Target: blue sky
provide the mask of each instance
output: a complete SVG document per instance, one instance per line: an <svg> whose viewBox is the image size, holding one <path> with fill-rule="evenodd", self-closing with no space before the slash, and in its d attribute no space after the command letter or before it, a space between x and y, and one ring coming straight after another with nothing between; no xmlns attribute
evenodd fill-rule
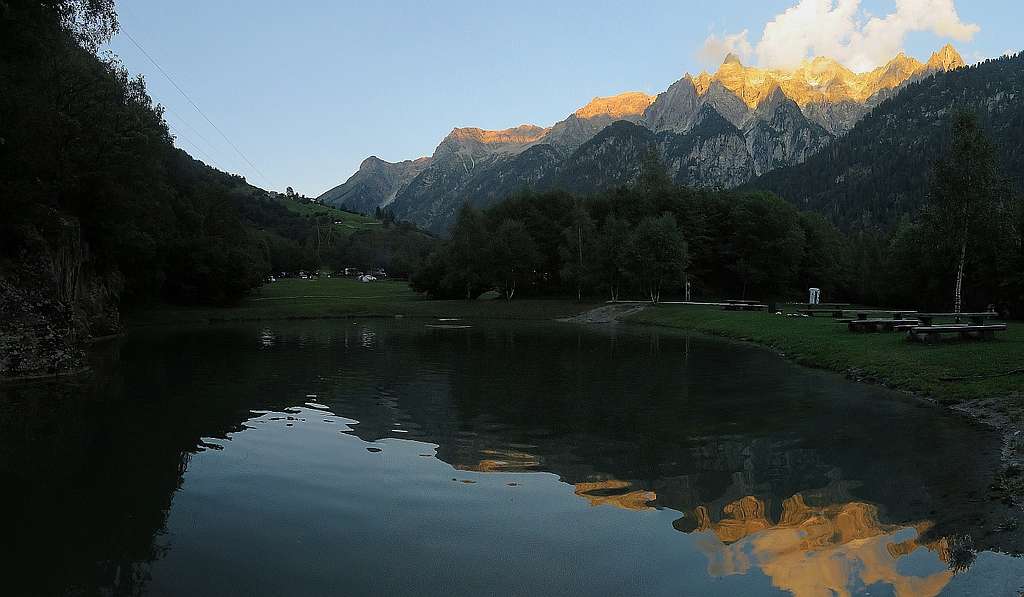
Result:
<svg viewBox="0 0 1024 597"><path fill-rule="evenodd" d="M795 5L855 3L859 21L896 12L896 0L647 1L642 3L555 0L506 3L471 1L354 1L298 0L294 2L211 0L137 0L117 3L122 26L163 68L264 175L255 172L122 33L109 45L131 72L145 74L152 97L168 108L167 119L182 148L214 166L246 176L251 183L279 191L289 186L312 197L345 180L369 154L393 161L428 155L454 125L498 129L529 122L545 126L560 120L593 97L631 90L658 93L686 73L716 66L703 53L710 35L721 41L746 30L750 63L758 64L758 44L766 24ZM1022 38L1014 30L1024 16L1024 5L1008 0L901 0L908 5L955 2L961 28L932 24L930 28L962 33L972 24L979 30L961 41L929 30L915 31L914 15L902 19L908 32L895 41L911 55L922 59L950 40L969 62L1023 48ZM805 32L788 31L784 39L803 36ZM872 38L854 44L878 47Z"/></svg>

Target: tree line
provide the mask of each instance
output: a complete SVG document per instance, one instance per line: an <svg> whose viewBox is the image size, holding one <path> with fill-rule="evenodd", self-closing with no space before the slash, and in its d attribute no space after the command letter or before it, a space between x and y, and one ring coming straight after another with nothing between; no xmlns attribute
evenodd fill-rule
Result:
<svg viewBox="0 0 1024 597"><path fill-rule="evenodd" d="M1024 209L997 167L996 151L975 116L965 112L954 119L945 157L931 167L923 209L889 226L842 231L821 214L802 211L771 193L750 190L728 191L697 190L672 185L654 153L645 158L638 184L584 197L558 191L539 193L523 192L485 211L463 206L449 238L437 245L413 279L413 288L437 298L473 298L494 289L508 300L522 295L658 300L684 297L688 286L692 300L753 298L766 301L805 300L809 287L819 287L828 301L936 309L996 306L1019 313L1024 306Z"/></svg>
<svg viewBox="0 0 1024 597"><path fill-rule="evenodd" d="M566 295L612 299L643 298L656 302L669 295L677 296L689 284L693 298L787 297L812 280L830 290L842 288L843 264L835 248L843 243L840 233L821 216L800 212L784 200L765 193L696 190L672 185L654 152L645 157L639 183L584 198L561 191L537 193L523 192L485 211L463 206L449 239L439 244L413 278L413 287L434 297L473 298L493 288L508 300L517 295Z"/></svg>

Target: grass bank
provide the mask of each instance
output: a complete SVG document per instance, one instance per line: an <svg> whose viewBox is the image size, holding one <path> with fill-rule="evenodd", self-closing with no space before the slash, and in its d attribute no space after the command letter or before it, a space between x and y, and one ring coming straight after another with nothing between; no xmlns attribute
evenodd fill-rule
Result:
<svg viewBox="0 0 1024 597"><path fill-rule="evenodd" d="M848 374L853 378L878 382L893 388L919 394L949 405L977 399L995 399L1004 411L1024 421L1024 373L1006 375L1007 372L1024 368L1024 324L1013 324L995 340L925 344L908 342L901 333L850 333L846 326L827 318L807 318L785 317L763 313L724 311L714 308L674 305L659 305L628 317L629 322L683 329L749 341L770 347L801 364Z"/></svg>
<svg viewBox="0 0 1024 597"><path fill-rule="evenodd" d="M317 319L359 317L392 317L397 316L435 318L452 317L486 319L547 320L576 315L597 305L580 304L567 300L519 299L508 302L501 300L483 300L463 301L427 300L416 294L403 281L383 281L364 283L342 278L319 279L284 279L264 286L238 305L230 307L183 307L162 305L125 314L125 321L130 326L282 319Z"/></svg>

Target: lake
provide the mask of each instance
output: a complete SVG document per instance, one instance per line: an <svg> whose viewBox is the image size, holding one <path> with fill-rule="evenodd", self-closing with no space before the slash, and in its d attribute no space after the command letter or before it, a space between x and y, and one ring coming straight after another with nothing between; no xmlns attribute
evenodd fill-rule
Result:
<svg viewBox="0 0 1024 597"><path fill-rule="evenodd" d="M5 594L282 595L902 595L1015 595L1024 588L1024 560L1007 555L1022 543L1013 511L988 495L1002 447L998 434L901 394L795 365L765 350L729 341L643 327L379 319L232 324L141 330L95 348L93 374L64 382L0 386L0 472L3 476Z"/></svg>

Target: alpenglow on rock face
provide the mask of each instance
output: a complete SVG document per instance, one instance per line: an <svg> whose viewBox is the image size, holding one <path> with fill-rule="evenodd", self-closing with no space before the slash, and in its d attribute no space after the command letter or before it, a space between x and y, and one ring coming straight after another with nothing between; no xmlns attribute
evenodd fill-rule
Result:
<svg viewBox="0 0 1024 597"><path fill-rule="evenodd" d="M504 130L454 128L429 157L390 164L373 156L364 161L359 170L344 183L319 196L323 202L366 213L385 206L399 219L410 221L436 232L445 233L463 204L487 207L519 190L560 188L581 192L592 192L636 181L643 156L650 150L658 151L675 182L697 187L735 187L774 169L799 164L847 132L876 105L909 83L936 73L965 66L959 54L948 44L923 63L902 53L872 71L857 74L825 56L806 60L793 70L763 69L746 66L731 53L715 73L687 74L656 97L637 91L595 98L558 123L546 128L528 124Z"/></svg>

